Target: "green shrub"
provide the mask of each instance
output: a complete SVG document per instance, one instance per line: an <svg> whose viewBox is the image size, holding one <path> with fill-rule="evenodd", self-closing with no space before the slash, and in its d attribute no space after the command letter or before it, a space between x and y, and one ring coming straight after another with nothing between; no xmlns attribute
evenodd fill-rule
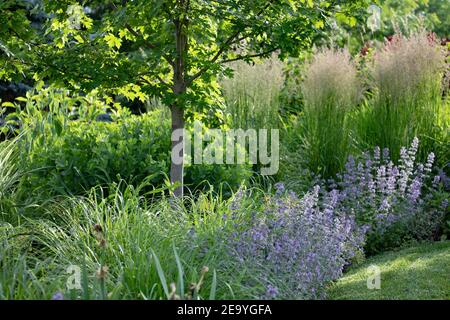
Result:
<svg viewBox="0 0 450 320"><path fill-rule="evenodd" d="M50 191L57 194L73 193L78 194L99 184L107 184L122 178L132 182L139 182L152 175L151 183L160 184L163 180L163 174L168 168L168 152L170 148L170 135L168 122L163 120L161 114L153 113L140 116L133 116L116 122L78 121L68 121L63 129L58 132L49 129L55 126L55 121L44 123L42 127L30 128L30 132L20 139L21 157L30 172L22 181L24 187L30 192Z"/></svg>
<svg viewBox="0 0 450 320"><path fill-rule="evenodd" d="M43 193L58 194L80 194L98 185L107 185L123 179L135 186L145 180L151 185L157 188L163 185L170 168L170 122L162 110L156 110L139 116L133 115L119 118L113 122L87 121L82 120L68 121L63 125L57 123L57 118L43 120L38 124L31 123L28 133L23 136L19 143L21 151L21 160L29 172L22 180L22 186L26 191L27 195ZM186 185L192 189L204 188L206 180L217 190L221 183L227 182L231 189L235 189L252 174L246 166L194 165L186 167ZM53 130L59 126L64 126L57 130Z"/></svg>

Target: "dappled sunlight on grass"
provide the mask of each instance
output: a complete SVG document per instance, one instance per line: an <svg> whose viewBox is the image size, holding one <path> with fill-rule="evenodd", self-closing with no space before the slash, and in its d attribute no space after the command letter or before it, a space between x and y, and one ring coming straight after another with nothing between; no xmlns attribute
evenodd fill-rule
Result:
<svg viewBox="0 0 450 320"><path fill-rule="evenodd" d="M347 275L346 275L335 284L331 286L329 292L330 298L337 299L450 299L450 241L431 244L427 244L394 252L389 252L369 259L363 264L351 269ZM372 265L379 266L381 273L381 288L371 290L367 288L367 280L372 274L368 267Z"/></svg>

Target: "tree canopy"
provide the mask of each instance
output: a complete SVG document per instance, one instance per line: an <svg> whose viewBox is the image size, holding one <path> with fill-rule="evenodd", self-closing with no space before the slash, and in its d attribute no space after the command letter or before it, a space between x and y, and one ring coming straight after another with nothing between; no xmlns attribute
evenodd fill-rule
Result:
<svg viewBox="0 0 450 320"><path fill-rule="evenodd" d="M120 94L131 100L137 99L144 101L150 97L159 97L172 111L172 129L183 128L187 109L202 112L213 106L220 90L214 79L219 73L231 73L227 63L238 60L250 61L255 58L265 58L277 52L281 58L291 55L295 55L311 45L311 39L324 28L326 19L335 15L352 26L355 22L354 16L369 4L367 0L348 1L312 0L216 0L90 0L78 1L70 0L52 1L48 0L20 1L8 0L0 5L1 10L0 19L7 27L0 32L1 61L6 66L0 74L0 78L15 79L26 76L70 89L88 92L95 89L106 94ZM182 165L171 170L172 182L181 182L183 173ZM43 21L34 27L30 21L34 15L40 15Z"/></svg>

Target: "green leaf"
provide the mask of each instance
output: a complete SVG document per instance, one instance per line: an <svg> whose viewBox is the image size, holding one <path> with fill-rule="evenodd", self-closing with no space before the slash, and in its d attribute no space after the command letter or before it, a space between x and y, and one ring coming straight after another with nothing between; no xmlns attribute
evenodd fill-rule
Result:
<svg viewBox="0 0 450 320"><path fill-rule="evenodd" d="M216 270L214 268L213 272L213 276L211 288L209 298L209 300L215 300L216 296L217 280Z"/></svg>
<svg viewBox="0 0 450 320"><path fill-rule="evenodd" d="M3 102L2 105L4 107L13 107L14 109L15 105L13 103L9 102Z"/></svg>
<svg viewBox="0 0 450 320"><path fill-rule="evenodd" d="M61 135L63 127L60 120L59 119L55 119L54 122L54 127L55 131L58 136Z"/></svg>
<svg viewBox="0 0 450 320"><path fill-rule="evenodd" d="M165 294L168 300L170 297L170 295L163 269L162 268L159 260L152 248L151 251L155 264L156 269Z"/></svg>
<svg viewBox="0 0 450 320"><path fill-rule="evenodd" d="M319 29L323 28L324 27L324 23L323 20L318 20L314 21L314 26Z"/></svg>
<svg viewBox="0 0 450 320"><path fill-rule="evenodd" d="M175 245L175 243L173 243L173 249L176 260L177 267L178 269L178 285L181 299L184 299L184 275L182 266L181 261L177 252Z"/></svg>
<svg viewBox="0 0 450 320"><path fill-rule="evenodd" d="M75 35L74 38L74 39L78 41L78 43L82 43L80 44L84 43L84 39L79 35Z"/></svg>
<svg viewBox="0 0 450 320"><path fill-rule="evenodd" d="M121 46L122 40L119 38L115 36L111 33L108 33L104 38L110 48L116 47L118 50Z"/></svg>

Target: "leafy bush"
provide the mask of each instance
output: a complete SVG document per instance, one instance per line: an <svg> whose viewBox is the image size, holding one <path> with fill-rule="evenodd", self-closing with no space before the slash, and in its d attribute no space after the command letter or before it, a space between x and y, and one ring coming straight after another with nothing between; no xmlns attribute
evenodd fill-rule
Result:
<svg viewBox="0 0 450 320"><path fill-rule="evenodd" d="M260 298L271 299L313 299L323 297L326 285L341 276L344 266L360 251L364 238L364 233L357 226L353 217L349 215L337 215L335 209L335 203L328 202L322 207L319 201L319 186L300 199L292 193L285 195L283 185L278 183L276 195L268 200L262 212L254 212L247 223L240 222L239 217L241 213L242 194L237 196L231 206L230 216L225 218L234 221L235 231L232 235L230 242L234 251L235 258L253 272L253 276L265 285L265 292L260 292Z"/></svg>
<svg viewBox="0 0 450 320"><path fill-rule="evenodd" d="M102 122L68 121L65 126L56 132L48 129L56 125L52 121L43 124L42 128L30 128L30 133L24 136L19 142L22 160L30 173L24 177L23 186L30 192L50 191L57 194L73 193L78 194L100 184L107 184L122 178L132 182L139 182L151 175L150 181L156 185L161 184L164 178L163 174L168 168L168 152L170 148L170 133L167 120L163 120L161 113L151 113L140 117L134 116L115 122Z"/></svg>
<svg viewBox="0 0 450 320"><path fill-rule="evenodd" d="M22 160L29 174L23 177L22 187L26 189L26 193L50 192L52 194L80 194L100 184L105 186L123 179L136 186L145 180L158 189L163 185L170 166L170 124L161 109L140 116L130 115L119 118L113 122L74 120L62 124L56 119L45 120L38 125L31 123L29 131L19 142ZM186 168L186 184L193 189L204 189L207 181L217 190L221 184L226 182L231 190L236 188L252 174L247 166L193 165Z"/></svg>

